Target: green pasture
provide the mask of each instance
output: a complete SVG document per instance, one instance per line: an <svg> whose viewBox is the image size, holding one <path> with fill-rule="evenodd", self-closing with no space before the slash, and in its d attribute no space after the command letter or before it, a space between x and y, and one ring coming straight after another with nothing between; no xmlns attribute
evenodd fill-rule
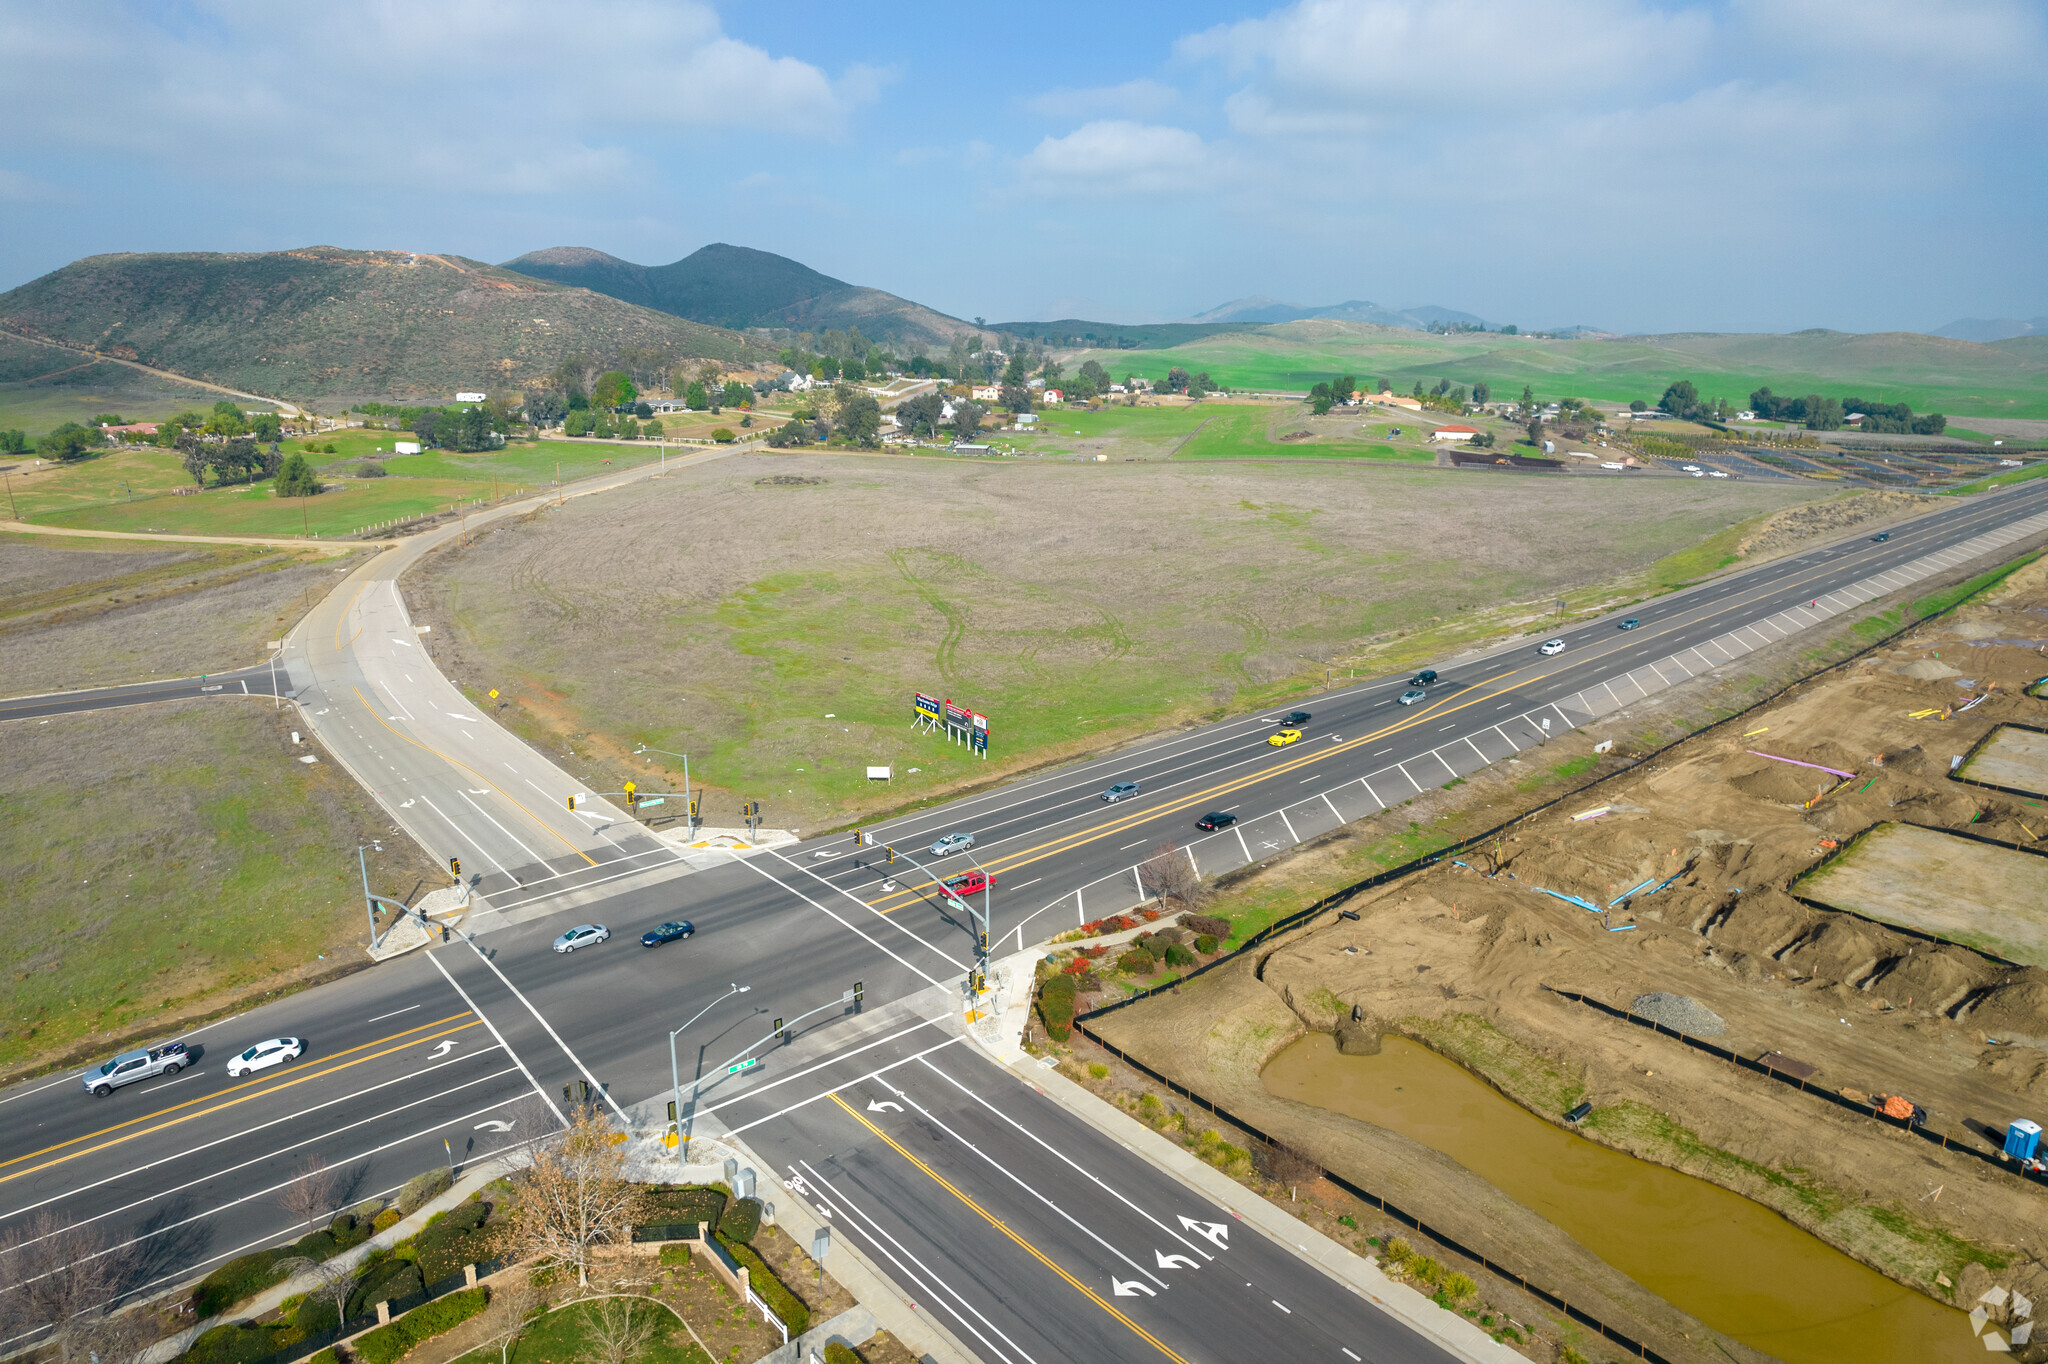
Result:
<svg viewBox="0 0 2048 1364"><path fill-rule="evenodd" d="M2007 343L1985 346L1911 334L1690 335L1602 340L1540 340L1492 334L1430 335L1312 322L1210 337L1166 350L1087 352L1070 361L1099 360L1120 378L1128 372L1159 381L1174 366L1202 373L1232 388L1298 390L1343 374L1391 379L1398 391L1444 379L1467 387L1484 380L1498 397L1517 397L1525 383L1544 399L1574 396L1605 403L1654 402L1669 383L1689 378L1705 396L1743 402L1759 386L1787 395L1811 393L1909 403L1915 410L2003 417L2048 417L2048 357Z"/></svg>
<svg viewBox="0 0 2048 1364"><path fill-rule="evenodd" d="M1196 460L1278 458L1301 459L1369 459L1432 464L1435 455L1405 437L1400 445L1383 439L1333 439L1325 435L1298 442L1275 441L1275 432L1302 429L1302 408L1295 404L1259 404L1205 402L1183 406L1110 407L1097 411L1052 409L1042 414L1037 431L1011 438L1020 450L1041 455L1074 453L1077 441L1109 441L1129 443L1110 452L1114 459L1126 449L1139 457ZM1407 431L1420 429L1410 422Z"/></svg>
<svg viewBox="0 0 2048 1364"><path fill-rule="evenodd" d="M1987 491L2014 483L2025 481L2048 474L2048 461L2038 461L2020 468L2007 470L1944 490L1947 495L1964 495Z"/></svg>

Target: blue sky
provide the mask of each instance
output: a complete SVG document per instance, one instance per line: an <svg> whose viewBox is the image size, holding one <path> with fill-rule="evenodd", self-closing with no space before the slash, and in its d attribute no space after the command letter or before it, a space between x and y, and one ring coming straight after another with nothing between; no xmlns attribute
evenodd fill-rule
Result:
<svg viewBox="0 0 2048 1364"><path fill-rule="evenodd" d="M0 49L11 54L0 148L0 289L99 251L271 250L319 243L445 251L496 261L545 246L582 245L657 264L718 240L759 247L962 316L1150 320L1182 317L1248 293L1307 303L1441 304L1527 327L1585 323L1625 330L1929 329L1957 318L2047 314L2048 9L2016 0L1784 0L1694 4L1641 0L1315 0L1291 6L1031 6L593 3L36 3L0 0Z"/></svg>

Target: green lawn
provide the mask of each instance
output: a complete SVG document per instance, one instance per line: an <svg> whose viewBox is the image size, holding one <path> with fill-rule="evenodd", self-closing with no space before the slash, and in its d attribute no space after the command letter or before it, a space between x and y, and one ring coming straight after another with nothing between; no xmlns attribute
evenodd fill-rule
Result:
<svg viewBox="0 0 2048 1364"><path fill-rule="evenodd" d="M580 1364L600 1357L587 1337L588 1304L560 1308L540 1318L510 1349L510 1364ZM634 1308L647 1310L656 1324L654 1337L642 1352L633 1357L642 1364L715 1364L694 1342L672 1313L650 1302L635 1301ZM463 1356L456 1364L500 1364L501 1350L495 1346Z"/></svg>
<svg viewBox="0 0 2048 1364"><path fill-rule="evenodd" d="M1981 492L2028 480L2048 474L2048 461L2040 461L2015 469L2008 470L1944 490L1945 495L1964 495Z"/></svg>
<svg viewBox="0 0 2048 1364"><path fill-rule="evenodd" d="M1104 451L1114 459L1130 450L1139 457L1196 460L1281 458L1296 459L1370 459L1409 463L1433 464L1434 454L1407 440L1398 445L1386 440L1316 438L1295 443L1273 440L1274 432L1302 429L1300 406L1287 403L1249 404L1211 401L1182 406L1109 407L1099 411L1050 409L1041 416L1039 430L1012 438L1019 451L1043 455L1070 454L1081 448L1076 442L1127 442Z"/></svg>

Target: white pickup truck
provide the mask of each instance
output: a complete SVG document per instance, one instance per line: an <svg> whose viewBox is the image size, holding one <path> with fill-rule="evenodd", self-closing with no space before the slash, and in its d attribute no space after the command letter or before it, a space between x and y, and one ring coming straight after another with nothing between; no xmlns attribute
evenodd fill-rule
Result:
<svg viewBox="0 0 2048 1364"><path fill-rule="evenodd" d="M81 1077L84 1088L97 1097L105 1097L116 1088L159 1075L174 1075L190 1063L191 1059L186 1043L172 1042L154 1048L123 1053L99 1066L88 1069Z"/></svg>

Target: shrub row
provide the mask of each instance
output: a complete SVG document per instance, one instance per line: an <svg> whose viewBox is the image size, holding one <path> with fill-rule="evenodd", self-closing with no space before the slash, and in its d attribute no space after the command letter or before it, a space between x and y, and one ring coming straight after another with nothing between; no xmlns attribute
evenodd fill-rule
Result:
<svg viewBox="0 0 2048 1364"><path fill-rule="evenodd" d="M347 1315L351 1318L374 1309L378 1302L400 1300L423 1291L425 1283L419 1266L411 1260L394 1256L374 1263L366 1268L349 1294Z"/></svg>
<svg viewBox="0 0 2048 1364"><path fill-rule="evenodd" d="M461 1271L463 1266L490 1258L491 1233L485 1226L493 1205L478 1198L473 1198L437 1216L412 1241L425 1283L431 1284Z"/></svg>
<svg viewBox="0 0 2048 1364"><path fill-rule="evenodd" d="M687 1186L656 1191L649 1196L650 1210L648 1222L691 1224L702 1222L714 1228L719 1226L728 1201L728 1191L716 1186Z"/></svg>
<svg viewBox="0 0 2048 1364"><path fill-rule="evenodd" d="M452 1293L414 1309L390 1324L371 1331L353 1341L350 1352L358 1364L393 1364L419 1343L452 1328L483 1310L487 1303L486 1290L479 1287Z"/></svg>
<svg viewBox="0 0 2048 1364"><path fill-rule="evenodd" d="M416 1176L405 1185L398 1196L397 1208L402 1218L410 1216L426 1203L448 1189L452 1182L452 1174L446 1166L437 1166Z"/></svg>
<svg viewBox="0 0 2048 1364"><path fill-rule="evenodd" d="M732 1199L717 1223L716 1232L720 1239L728 1243L750 1243L759 1230L762 1216L762 1202L757 1198Z"/></svg>
<svg viewBox="0 0 2048 1364"><path fill-rule="evenodd" d="M764 1301L789 1330L793 1337L809 1329L810 1313L808 1306L795 1296L750 1245L728 1239L721 1235L720 1241L749 1274L749 1281L755 1294Z"/></svg>
<svg viewBox="0 0 2048 1364"><path fill-rule="evenodd" d="M194 1313L201 1319L212 1316L283 1280L288 1274L278 1266L284 1261L301 1257L321 1261L361 1244L371 1235L370 1228L349 1212L337 1215L324 1230L310 1233L291 1245L251 1253L226 1262L201 1281L190 1300Z"/></svg>
<svg viewBox="0 0 2048 1364"><path fill-rule="evenodd" d="M273 1324L235 1323L214 1328L199 1336L182 1357L183 1364L252 1364L304 1338L304 1332L292 1327Z"/></svg>
<svg viewBox="0 0 2048 1364"><path fill-rule="evenodd" d="M1199 936L1210 936L1219 941L1227 940L1231 932L1229 920L1214 916L1191 915L1183 919L1183 925L1191 932Z"/></svg>
<svg viewBox="0 0 2048 1364"><path fill-rule="evenodd" d="M1075 976L1062 973L1047 981L1039 992L1039 1012L1051 1040L1064 1043L1069 1038L1076 1007L1078 984Z"/></svg>

